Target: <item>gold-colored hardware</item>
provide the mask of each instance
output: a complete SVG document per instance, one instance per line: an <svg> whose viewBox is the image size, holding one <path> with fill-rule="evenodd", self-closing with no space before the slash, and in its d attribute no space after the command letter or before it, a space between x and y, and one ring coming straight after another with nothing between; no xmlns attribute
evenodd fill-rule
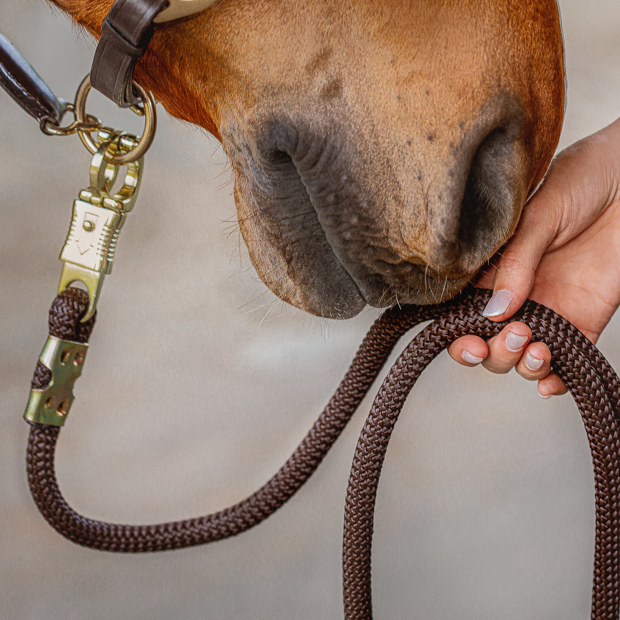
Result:
<svg viewBox="0 0 620 620"><path fill-rule="evenodd" d="M170 21L191 15L205 9L218 1L216 0L168 0L168 7L156 16L154 20L156 23L160 23Z"/></svg>
<svg viewBox="0 0 620 620"><path fill-rule="evenodd" d="M85 286L88 292L89 300L89 305L87 311L80 322L85 322L91 319L95 312L102 286L105 274L84 268L67 261L63 266L59 283L58 292L59 294L73 283L80 282ZM61 260L65 260L61 254Z"/></svg>
<svg viewBox="0 0 620 620"><path fill-rule="evenodd" d="M65 136L74 134L80 132L91 132L101 130L101 121L93 115L86 115L86 122L81 122L76 119L69 125L64 127L54 124L49 121L45 122L44 126L44 130L48 135ZM70 112L75 114L75 109L74 104L68 103L65 112Z"/></svg>
<svg viewBox="0 0 620 620"><path fill-rule="evenodd" d="M32 389L24 417L28 422L57 426L63 426L74 399L73 390L75 381L81 376L88 345L65 340L50 336L47 341L39 358L43 365L51 371L52 378L48 386L42 390Z"/></svg>
<svg viewBox="0 0 620 620"><path fill-rule="evenodd" d="M142 158L151 146L156 130L156 114L155 101L151 93L134 83L136 89L141 97L144 108L145 126L143 134L132 149L127 152L119 152L115 154L104 153L104 157L108 162L118 166L130 164ZM76 120L80 123L86 123L88 118L85 109L87 96L91 88L90 76L86 76L77 91L74 105ZM85 146L93 155L97 153L99 146L88 131L78 130L80 138ZM141 111L141 107L136 109ZM134 106L132 110L136 111Z"/></svg>
<svg viewBox="0 0 620 620"><path fill-rule="evenodd" d="M78 199L74 200L70 229L60 256L64 264L58 288L59 294L74 282L81 282L87 289L89 296L89 306L81 322L88 321L94 314L105 275L111 273L117 241L128 214L134 207L142 175L143 159L128 164L122 188L114 194L110 193L120 168L106 160L106 154L114 156L118 153L128 152L135 148L137 140L134 136L116 133L109 129L101 129L98 134L98 149L93 158L90 170L90 187L81 191Z"/></svg>

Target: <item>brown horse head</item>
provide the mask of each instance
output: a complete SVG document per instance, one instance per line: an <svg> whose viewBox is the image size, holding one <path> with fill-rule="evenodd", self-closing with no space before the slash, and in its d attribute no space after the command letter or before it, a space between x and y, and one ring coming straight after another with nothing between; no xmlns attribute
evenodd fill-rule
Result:
<svg viewBox="0 0 620 620"><path fill-rule="evenodd" d="M140 63L135 77L175 116L199 124L219 138L232 163L239 223L252 260L263 281L283 300L317 315L342 318L353 316L365 306L437 302L457 293L514 232L525 200L542 179L558 142L564 109L563 47L556 0L268 0L222 0L199 14L158 27L146 57ZM52 0L97 36L112 0Z"/></svg>

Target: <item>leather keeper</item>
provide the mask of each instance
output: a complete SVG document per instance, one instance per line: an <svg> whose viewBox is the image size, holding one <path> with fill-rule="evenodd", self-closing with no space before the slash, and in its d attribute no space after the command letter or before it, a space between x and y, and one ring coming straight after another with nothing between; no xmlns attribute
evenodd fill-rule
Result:
<svg viewBox="0 0 620 620"><path fill-rule="evenodd" d="M153 20L168 4L168 0L116 0L103 24L101 37L94 56L90 77L92 86L121 107L129 107L139 103L139 99L133 89L133 73L137 60L145 53L153 33Z"/></svg>
<svg viewBox="0 0 620 620"><path fill-rule="evenodd" d="M57 98L33 68L18 51L7 37L0 34L0 84L4 89L25 111L39 122L43 130L48 121L58 126L66 109L67 104L63 99Z"/></svg>
<svg viewBox="0 0 620 620"><path fill-rule="evenodd" d="M108 44L112 44L115 49L122 54L124 54L136 59L140 57L145 53L153 33L153 29L151 26L140 40L139 45L135 45L124 37L109 21L107 16L102 25L102 38L105 37Z"/></svg>

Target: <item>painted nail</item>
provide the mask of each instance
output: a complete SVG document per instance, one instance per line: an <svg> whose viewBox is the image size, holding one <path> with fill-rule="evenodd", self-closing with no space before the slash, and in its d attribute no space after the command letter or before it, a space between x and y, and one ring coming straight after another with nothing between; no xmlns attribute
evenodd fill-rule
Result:
<svg viewBox="0 0 620 620"><path fill-rule="evenodd" d="M505 290L500 290L495 292L483 311L482 315L485 317L492 317L499 316L505 313L512 300L512 292Z"/></svg>
<svg viewBox="0 0 620 620"><path fill-rule="evenodd" d="M512 352L516 352L520 351L528 340L528 336L521 336L516 334L512 332L509 332L506 337L505 344L507 349Z"/></svg>
<svg viewBox="0 0 620 620"><path fill-rule="evenodd" d="M525 367L532 371L536 371L540 369L544 363L544 360L535 358L528 352L526 352L525 361Z"/></svg>
<svg viewBox="0 0 620 620"><path fill-rule="evenodd" d="M469 352L470 351L465 350L462 355L463 359L468 363L473 364L478 364L482 362L483 358L474 355Z"/></svg>
<svg viewBox="0 0 620 620"><path fill-rule="evenodd" d="M538 396L542 399L547 400L551 398L551 395L544 395L539 392L541 391L538 391Z"/></svg>

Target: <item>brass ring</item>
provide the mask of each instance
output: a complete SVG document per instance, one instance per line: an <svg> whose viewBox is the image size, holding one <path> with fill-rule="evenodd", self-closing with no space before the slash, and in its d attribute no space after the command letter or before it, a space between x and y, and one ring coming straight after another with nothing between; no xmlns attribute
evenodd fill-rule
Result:
<svg viewBox="0 0 620 620"><path fill-rule="evenodd" d="M153 141L156 129L156 116L155 101L151 93L134 83L136 89L141 97L144 108L145 126L143 135L139 139L136 147L125 153L119 153L105 156L106 161L118 166L129 164L141 158L150 147ZM77 123L86 123L88 117L85 109L87 96L91 88L89 74L81 84L76 94L74 106ZM100 148L88 131L79 130L78 133L83 143L93 156Z"/></svg>

